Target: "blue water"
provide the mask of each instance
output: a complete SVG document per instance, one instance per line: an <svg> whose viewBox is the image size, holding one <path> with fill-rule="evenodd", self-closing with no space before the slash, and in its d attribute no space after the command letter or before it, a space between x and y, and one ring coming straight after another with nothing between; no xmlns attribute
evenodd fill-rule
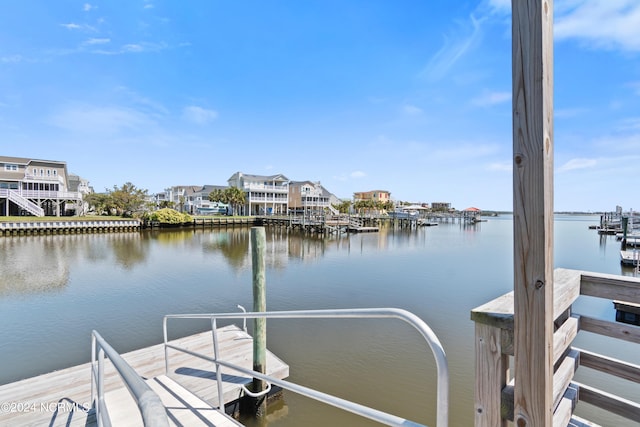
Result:
<svg viewBox="0 0 640 427"><path fill-rule="evenodd" d="M97 329L120 353L161 342L161 320L164 313L235 312L237 303L252 308L249 229L225 230L196 230L111 234L12 237L0 239L0 361L0 384L89 361L90 330ZM399 307L413 312L426 321L440 338L447 353L451 372L450 426L473 425L474 327L469 311L513 289L512 217L502 216L474 225L447 224L410 230L384 228L379 232L328 238L305 237L279 229L267 230L267 309L272 310L362 307ZM269 323L268 347L291 365L291 379L428 425L435 425L435 365L427 347L410 327L391 321L274 321ZM600 220L594 216L556 216L554 254L555 266L614 274L633 274L619 265L619 242L587 228ZM268 419L269 426L372 425L368 422L287 392L284 404ZM614 312L610 302L581 298L578 306L594 316L612 318ZM612 348L617 357L629 352L626 345L600 343L598 338L585 338L582 344ZM200 324L187 324L172 329L177 336L205 328ZM603 425L632 425L616 418L604 418ZM628 398L640 400L638 387L628 386ZM589 407L580 410L590 415Z"/></svg>

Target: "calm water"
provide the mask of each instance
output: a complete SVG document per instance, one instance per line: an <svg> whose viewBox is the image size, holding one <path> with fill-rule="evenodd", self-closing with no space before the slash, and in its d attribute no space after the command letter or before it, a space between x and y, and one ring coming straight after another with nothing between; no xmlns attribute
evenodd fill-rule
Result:
<svg viewBox="0 0 640 427"><path fill-rule="evenodd" d="M121 353L162 341L161 318L168 313L221 312L236 311L236 304L252 307L249 229L0 238L0 384L86 362L90 355L90 331L95 328ZM512 289L512 221L508 215L472 226L447 224L410 231L385 229L375 233L320 239L288 234L282 229L267 230L267 308L273 310L364 307L399 307L413 312L426 321L440 338L447 353L451 373L450 426L473 425L474 349L474 326L470 319L470 310ZM427 347L412 328L398 321L273 321L268 325L268 347L291 365L291 380L423 423L435 426L435 364ZM612 237L601 237L587 227L598 222L598 216L557 216L555 223L555 266L616 274L633 274L619 265L619 243ZM284 402L267 418L270 426L361 426L374 424L287 392ZM591 349L607 348L612 356L640 364L636 349L595 337L579 337L579 345ZM640 391L636 385L612 383L587 373L582 376L639 402ZM578 311L589 311L592 315L613 319L612 303L582 298ZM203 325L185 324L175 332L183 335L204 329ZM616 418L598 418L603 425L638 425ZM591 416L591 408L583 404L582 413Z"/></svg>

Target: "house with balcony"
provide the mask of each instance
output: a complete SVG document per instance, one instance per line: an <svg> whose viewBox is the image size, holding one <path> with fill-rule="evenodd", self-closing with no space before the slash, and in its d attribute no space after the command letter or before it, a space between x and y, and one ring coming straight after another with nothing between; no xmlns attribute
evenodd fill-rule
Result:
<svg viewBox="0 0 640 427"><path fill-rule="evenodd" d="M78 205L82 203L82 192L71 190L66 162L59 161L0 156L0 216L9 216L31 215L38 216L61 216L74 211Z"/></svg>
<svg viewBox="0 0 640 427"><path fill-rule="evenodd" d="M324 211L326 209L335 211L331 204L340 204L338 198L323 187L320 182L304 181L291 181L289 184L289 210L298 213L316 213Z"/></svg>
<svg viewBox="0 0 640 427"><path fill-rule="evenodd" d="M236 187L241 189L245 194L246 199L245 204L238 213L242 215L270 215L274 214L278 215L287 213L289 200L289 184L290 180L285 176L281 174L268 176L245 174L241 172L236 172L227 180L229 187Z"/></svg>
<svg viewBox="0 0 640 427"><path fill-rule="evenodd" d="M155 202L157 207L164 206L170 206L177 210L193 215L201 215L226 213L228 205L217 202L211 202L208 195L215 190L223 190L229 187L224 186L208 185L201 186L191 185L189 186L175 186L167 188L161 193L155 194Z"/></svg>
<svg viewBox="0 0 640 427"><path fill-rule="evenodd" d="M203 187L198 185L179 185L165 188L164 193L157 196L158 203L168 204L173 208L181 212L187 213L191 214L193 209L193 203L195 199L195 194Z"/></svg>
<svg viewBox="0 0 640 427"><path fill-rule="evenodd" d="M89 185L89 181L75 174L69 174L68 179L69 191L79 193L80 199L73 205L67 205L67 213L73 212L77 215L85 215L89 208L88 204L84 200L84 196L90 194L94 192L93 188Z"/></svg>
<svg viewBox="0 0 640 427"><path fill-rule="evenodd" d="M229 214L229 205L221 202L210 201L209 197L210 193L217 190L223 191L229 187L225 186L208 185L204 185L197 191L193 195L190 203L191 213L195 215L208 215Z"/></svg>

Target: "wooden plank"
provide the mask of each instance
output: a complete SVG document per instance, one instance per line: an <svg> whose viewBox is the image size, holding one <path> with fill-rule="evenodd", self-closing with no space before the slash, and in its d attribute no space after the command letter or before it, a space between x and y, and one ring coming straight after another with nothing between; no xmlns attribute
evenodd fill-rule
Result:
<svg viewBox="0 0 640 427"><path fill-rule="evenodd" d="M562 398L554 412L553 419L553 427L565 427L569 425L574 410L578 400L578 395L577 390L574 386L570 385L566 390Z"/></svg>
<svg viewBox="0 0 640 427"><path fill-rule="evenodd" d="M579 351L573 350L569 352L555 372L553 378L553 405L555 409L565 395L568 388L572 381L579 364Z"/></svg>
<svg viewBox="0 0 640 427"><path fill-rule="evenodd" d="M495 299L476 308L471 311L471 320L477 323L481 323L486 325L503 329L513 329L513 292L510 292Z"/></svg>
<svg viewBox="0 0 640 427"><path fill-rule="evenodd" d="M513 301L514 295L513 291L496 298L476 308L471 311L471 321L505 329L513 330ZM553 318L555 320L570 307L580 294L580 283L582 272L577 270L558 268L554 270L554 289Z"/></svg>
<svg viewBox="0 0 640 427"><path fill-rule="evenodd" d="M572 316L567 319L557 331L553 335L554 340L553 343L553 362L556 363L559 359L571 345L571 344L577 335L579 328L579 316Z"/></svg>
<svg viewBox="0 0 640 427"><path fill-rule="evenodd" d="M640 419L640 404L620 397L593 387L578 383L574 383L578 388L579 400L631 420L636 421Z"/></svg>
<svg viewBox="0 0 640 427"><path fill-rule="evenodd" d="M503 354L501 347L501 330L481 323L476 323L475 364L476 377L475 388L475 427L482 427L506 426L506 420L502 419L501 412L501 392L507 380L509 365L508 357Z"/></svg>
<svg viewBox="0 0 640 427"><path fill-rule="evenodd" d="M581 285L581 294L591 296L614 300L619 300L633 303L640 304L640 278L599 273L587 272L582 272Z"/></svg>
<svg viewBox="0 0 640 427"><path fill-rule="evenodd" d="M630 363L620 360L601 355L582 349L577 349L580 353L580 366L587 367L593 369L631 381L636 383L640 383L640 365Z"/></svg>
<svg viewBox="0 0 640 427"><path fill-rule="evenodd" d="M623 340L640 344L640 326L612 322L580 315L580 330L595 333L606 336Z"/></svg>
<svg viewBox="0 0 640 427"><path fill-rule="evenodd" d="M554 300L553 305L554 321L573 304L580 294L582 272L578 270L560 268L554 269L554 283L553 296Z"/></svg>
<svg viewBox="0 0 640 427"><path fill-rule="evenodd" d="M76 425L85 425L93 414L78 409L84 406L89 409L91 405L91 373L90 362L80 365L0 386L0 402L28 402L34 404L36 410L9 413L0 411L0 425L56 425L64 420L63 424ZM170 355L171 376L189 390L191 385L201 388L201 397L217 403L217 390L214 383L215 371L213 363L174 351ZM252 338L237 326L231 325L219 329L221 351L221 355L230 359L247 368L251 369ZM151 378L165 374L164 345L160 344L123 354L123 358L144 378ZM175 339L171 343L213 356L211 330L194 335ZM226 377L224 392L229 401L238 397L239 383L251 380L223 368L222 372ZM286 378L289 374L289 368L284 362L268 351L267 356L267 370L269 374L279 378ZM110 362L105 360L105 392L121 388L124 385ZM59 401L61 409L57 413L50 409L55 409Z"/></svg>
<svg viewBox="0 0 640 427"><path fill-rule="evenodd" d="M514 419L519 427L552 425L553 341L553 112L553 0L548 0L512 1L513 126L514 252L514 332L515 374Z"/></svg>

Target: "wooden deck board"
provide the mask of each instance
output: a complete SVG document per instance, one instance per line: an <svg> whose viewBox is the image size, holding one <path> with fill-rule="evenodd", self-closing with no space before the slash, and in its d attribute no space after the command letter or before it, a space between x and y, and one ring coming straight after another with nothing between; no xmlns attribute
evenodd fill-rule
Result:
<svg viewBox="0 0 640 427"><path fill-rule="evenodd" d="M0 410L0 425L24 426L59 425L93 425L93 411L89 411L91 402L91 372L90 362L0 386L0 403L15 403L13 411ZM169 376L179 384L216 408L218 403L214 363L170 349L169 353L170 369ZM234 324L218 329L219 347L223 358L246 368L252 368L252 338ZM158 344L121 355L143 378L149 379L165 375L164 344ZM201 333L173 340L169 343L213 357L212 335L211 331ZM250 383L250 378L223 368L223 393L226 403L238 398L240 391L240 383ZM286 378L289 374L289 366L267 350L267 372L278 378ZM105 364L105 393L122 388L123 383L108 360Z"/></svg>

